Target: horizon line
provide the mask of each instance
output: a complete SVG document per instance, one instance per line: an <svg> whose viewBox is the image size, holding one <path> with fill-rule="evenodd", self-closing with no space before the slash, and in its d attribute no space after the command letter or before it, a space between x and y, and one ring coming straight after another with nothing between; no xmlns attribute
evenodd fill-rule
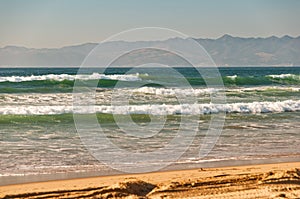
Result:
<svg viewBox="0 0 300 199"><path fill-rule="evenodd" d="M271 38L280 39L286 38L293 39L300 39L300 35L295 37L286 34L280 37L273 35L265 37L248 37L234 36L226 33L226 34L223 35L217 38L207 38L209 37L204 38L198 37L200 38L191 37L187 37L197 40L219 40L223 38L246 39L267 39ZM89 44L94 45L102 43L100 42L84 42L82 43L66 45L61 47L52 47L54 48L44 47L38 48L32 47L28 47L20 45L8 45L1 47L0 48L1 49L3 49L11 47L19 48L34 49L40 50L55 49L61 49L67 47L73 47L85 45ZM104 42L103 43L116 42L126 42L130 43L139 42L154 42L165 41L175 39L187 39L185 38L175 37L171 37L166 39L160 40L139 40L135 41L121 40L116 40L112 41Z"/></svg>

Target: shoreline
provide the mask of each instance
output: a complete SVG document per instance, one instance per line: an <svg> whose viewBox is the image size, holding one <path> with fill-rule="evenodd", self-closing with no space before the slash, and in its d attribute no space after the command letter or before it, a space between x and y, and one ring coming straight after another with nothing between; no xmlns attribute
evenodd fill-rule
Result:
<svg viewBox="0 0 300 199"><path fill-rule="evenodd" d="M291 162L287 163L258 164L254 165L230 166L211 168L204 168L185 170L162 171L149 173L137 174L128 174L94 177L72 179L21 184L0 186L0 198L16 198L29 197L33 198L42 197L53 197L62 198L67 196L71 197L102 197L106 198L110 196L122 198L159 198L163 196L174 198L182 197L187 198L199 198L204 197L225 198L230 196L230 198L251 198L250 195L261 198L273 196L294 196L294 198L300 197L300 162Z"/></svg>
<svg viewBox="0 0 300 199"><path fill-rule="evenodd" d="M101 177L110 176L125 175L129 174L111 168L104 165L93 165L94 169L90 169L85 171L75 172L74 169L76 168L71 169L74 171L57 172L51 173L41 173L25 175L18 174L16 175L0 176L0 186L14 185L31 183L35 183L51 181L56 181L78 179L84 178ZM199 168L207 169L212 168L235 167L257 165L275 164L288 163L300 162L300 158L299 154L295 155L289 155L286 157L275 157L267 159L262 158L262 159L236 160L231 160L231 159L219 161L207 161L200 163L174 163L156 172L182 171L187 170L201 169ZM133 176L138 173L132 173Z"/></svg>
<svg viewBox="0 0 300 199"><path fill-rule="evenodd" d="M111 168L104 165L93 165L94 169L90 169L85 171L75 172L74 168L70 171L65 170L65 172L43 173L24 175L19 174L15 175L0 176L0 186L14 185L30 183L35 183L51 181L69 180L76 179L98 177L112 176L121 175L125 175L129 174ZM156 172L182 171L187 170L199 169L202 168L206 169L213 168L233 167L246 166L257 165L274 164L289 163L300 162L300 155L290 155L286 157L277 157L266 159L234 160L210 161L199 163L174 163ZM132 175L137 174L136 172Z"/></svg>

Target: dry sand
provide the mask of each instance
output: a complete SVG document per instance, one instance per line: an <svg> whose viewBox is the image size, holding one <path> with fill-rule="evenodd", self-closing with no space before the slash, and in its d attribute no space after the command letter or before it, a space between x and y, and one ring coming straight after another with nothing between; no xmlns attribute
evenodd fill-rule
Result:
<svg viewBox="0 0 300 199"><path fill-rule="evenodd" d="M240 199L249 198L300 198L300 162L294 163L285 163L275 164L255 165L235 167L211 168L207 169L187 170L149 173L145 174L136 174L88 178L79 179L33 183L4 186L0 186L0 198L133 198L203 198L228 199L236 198Z"/></svg>

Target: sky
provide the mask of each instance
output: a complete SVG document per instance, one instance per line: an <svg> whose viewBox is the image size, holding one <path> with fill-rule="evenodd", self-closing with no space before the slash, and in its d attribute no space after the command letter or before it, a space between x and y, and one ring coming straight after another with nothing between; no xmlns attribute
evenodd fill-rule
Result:
<svg viewBox="0 0 300 199"><path fill-rule="evenodd" d="M300 0L294 0L64 0L63 0L0 0L0 47L11 45L28 47L33 48L58 48L63 46L80 44L88 42L100 42L113 35L129 29L143 27L160 27L173 29L195 38L218 38L225 34L242 37L268 37L273 35L280 37L285 35L289 35L295 37L300 36Z"/></svg>

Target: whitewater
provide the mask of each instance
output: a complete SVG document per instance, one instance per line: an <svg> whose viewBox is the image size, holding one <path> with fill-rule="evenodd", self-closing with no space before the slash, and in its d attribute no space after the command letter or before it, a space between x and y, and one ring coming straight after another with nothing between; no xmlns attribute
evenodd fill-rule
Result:
<svg viewBox="0 0 300 199"><path fill-rule="evenodd" d="M163 115L176 115L178 114L191 115L214 114L223 112L226 113L245 113L249 114L268 113L295 112L300 111L300 100L296 101L292 100L285 100L287 101L271 102L259 102L245 103L223 104L191 104L169 105L164 104L162 105L142 105L120 106L99 106L95 105L81 106L32 106L24 105L16 107L17 106L0 106L0 114L5 115L45 115L66 114L70 113L81 114L92 114L96 113L117 114L121 114L125 115L130 114L140 114Z"/></svg>
<svg viewBox="0 0 300 199"><path fill-rule="evenodd" d="M159 72L162 68L153 68L157 73L151 73L149 69L131 73L131 68L110 68L104 71L96 68L87 69L81 74L77 74L78 68L65 67L61 68L26 68L1 68L0 73L0 180L5 177L18 177L22 178L27 175L65 174L72 172L90 172L94 173L107 172L106 167L92 156L82 141L75 124L74 114L78 116L96 118L107 140L123 150L145 152L154 151L165 146L178 134L179 129L183 129L187 132L180 139L189 138L191 132L196 130L196 134L190 147L183 156L174 163L179 169L196 167L223 165L229 161L253 161L258 162L300 160L300 67L222 67L218 68L222 85L206 85L205 80L195 68L175 68L190 86L164 84L164 81L178 80L170 74ZM199 148L206 138L215 135L210 133L211 117L226 115L220 134L210 153L205 158L198 158ZM130 116L136 124L135 129L141 126L142 130L136 132L154 135L146 138L127 135L115 120L113 116ZM165 121L161 130L155 134L155 129L147 129L147 124L159 121ZM83 132L88 136L98 132L95 128ZM87 93L81 93L80 86L91 86ZM151 159L141 164L161 164ZM181 121L197 122L192 125L181 125ZM178 142L178 149L184 149L184 142ZM221 96L225 98L221 100L213 100ZM129 125L125 119L123 126ZM74 90L74 85L80 87Z"/></svg>

